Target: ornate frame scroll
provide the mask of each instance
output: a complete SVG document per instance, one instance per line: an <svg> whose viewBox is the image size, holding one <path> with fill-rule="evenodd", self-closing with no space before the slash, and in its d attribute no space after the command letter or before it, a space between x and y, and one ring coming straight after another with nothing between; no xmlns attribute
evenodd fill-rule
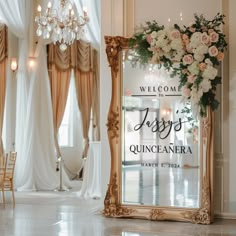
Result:
<svg viewBox="0 0 236 236"><path fill-rule="evenodd" d="M127 205L121 203L121 167L120 163L121 157L121 123L122 119L121 115L122 103L121 84L122 86L121 63L121 54L122 50L128 49L128 38L117 36L118 37L105 36L107 58L111 68L112 88L112 94L108 116L108 121L107 125L108 129L108 133L111 155L111 163L110 180L104 202L104 209L103 214L108 217L116 217L139 218L154 220L167 220L182 221L203 224L210 224L213 220L213 156L214 144L213 140L214 134L214 114L210 108L208 108L207 117L201 120L201 129L202 133L201 142L201 173L200 208L195 209L189 208L168 207L154 206Z"/></svg>

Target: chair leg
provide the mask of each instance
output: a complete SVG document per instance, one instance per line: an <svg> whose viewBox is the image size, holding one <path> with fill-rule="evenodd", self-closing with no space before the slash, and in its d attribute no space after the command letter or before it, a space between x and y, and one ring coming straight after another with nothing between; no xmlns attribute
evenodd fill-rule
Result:
<svg viewBox="0 0 236 236"><path fill-rule="evenodd" d="M5 198L4 189L2 189L2 193L3 205L5 209Z"/></svg>
<svg viewBox="0 0 236 236"><path fill-rule="evenodd" d="M13 207L15 207L15 202L14 189L12 189L12 193L13 203Z"/></svg>

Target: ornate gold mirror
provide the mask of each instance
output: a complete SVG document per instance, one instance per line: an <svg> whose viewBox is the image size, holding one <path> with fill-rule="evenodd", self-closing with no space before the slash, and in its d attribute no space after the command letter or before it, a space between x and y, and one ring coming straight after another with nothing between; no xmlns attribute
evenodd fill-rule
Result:
<svg viewBox="0 0 236 236"><path fill-rule="evenodd" d="M149 65L144 68L132 65L132 50L129 46L127 37L105 37L108 61L111 68L112 86L112 95L107 125L111 154L111 166L110 181L104 203L105 203L104 216L114 217L142 218L152 220L172 220L206 224L210 224L213 219L212 203L213 191L213 112L208 108L206 117L201 119L193 118L195 117L191 109L191 104L183 103L178 78L171 78L168 72L157 65Z"/></svg>

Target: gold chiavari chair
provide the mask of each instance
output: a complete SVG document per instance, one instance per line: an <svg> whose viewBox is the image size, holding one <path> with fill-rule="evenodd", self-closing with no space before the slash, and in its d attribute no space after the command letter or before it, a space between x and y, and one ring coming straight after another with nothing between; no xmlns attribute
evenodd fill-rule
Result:
<svg viewBox="0 0 236 236"><path fill-rule="evenodd" d="M0 188L2 192L3 205L5 206L5 191L11 191L12 193L13 202L13 206L15 206L14 186L14 172L16 159L17 153L15 152L10 152L9 155L6 155L5 161L3 169L3 174L1 179L0 180Z"/></svg>
<svg viewBox="0 0 236 236"><path fill-rule="evenodd" d="M4 187L4 182L6 170L7 158L8 157L0 156L0 188L2 193L2 197L4 206L5 206L5 202Z"/></svg>

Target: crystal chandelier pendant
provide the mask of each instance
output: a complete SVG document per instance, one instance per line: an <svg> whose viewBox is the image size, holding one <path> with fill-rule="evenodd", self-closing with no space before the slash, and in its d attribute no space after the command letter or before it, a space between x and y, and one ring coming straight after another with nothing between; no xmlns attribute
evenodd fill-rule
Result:
<svg viewBox="0 0 236 236"><path fill-rule="evenodd" d="M67 45L64 43L62 43L62 45L61 43L59 47L61 51L65 51L67 49Z"/></svg>
<svg viewBox="0 0 236 236"><path fill-rule="evenodd" d="M56 9L52 9L52 5L49 1L47 7L43 15L42 10L40 4L37 9L39 15L35 17L35 21L38 25L36 32L37 36L46 39L51 39L55 45L57 42L61 45L59 46L60 50L65 51L69 45L70 45L76 40L80 39L81 35L84 31L83 27L88 23L89 19L87 13L87 8L83 8L83 16L76 16L73 7L72 3L68 0L60 0L60 6Z"/></svg>

